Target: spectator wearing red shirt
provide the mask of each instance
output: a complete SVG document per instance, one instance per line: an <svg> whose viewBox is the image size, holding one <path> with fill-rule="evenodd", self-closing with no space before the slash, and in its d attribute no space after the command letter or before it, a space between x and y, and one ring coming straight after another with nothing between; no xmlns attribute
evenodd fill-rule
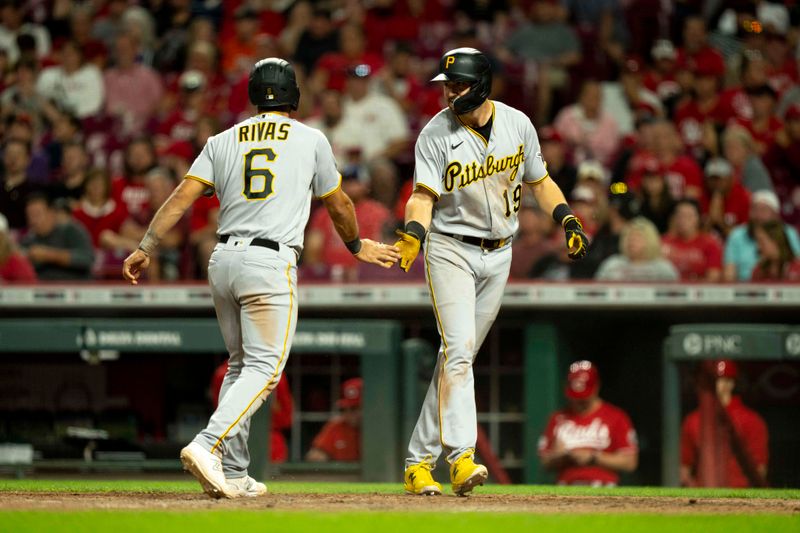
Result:
<svg viewBox="0 0 800 533"><path fill-rule="evenodd" d="M654 124L653 141L653 150L658 159L667 184L673 197L677 199L682 198L700 199L703 192L703 177L701 168L693 158L685 155L682 140L674 124L666 120L659 120Z"/></svg>
<svg viewBox="0 0 800 533"><path fill-rule="evenodd" d="M336 281L355 281L358 275L358 262L353 255L336 236L334 225L324 209L318 209L312 216L306 240L304 255L304 265L314 271L329 268L330 272L322 272L322 276L326 274ZM343 177L342 188L353 201L361 238L381 240L385 231L391 224L393 220L390 210L379 202L369 197L369 184L360 178L357 171L347 171Z"/></svg>
<svg viewBox="0 0 800 533"><path fill-rule="evenodd" d="M126 219L128 214L124 203L119 203L110 196L110 179L106 170L95 168L88 172L84 185L84 191L78 203L73 210L73 216L86 228L90 235L95 248L104 248L103 241L103 235L105 231L119 232L122 224Z"/></svg>
<svg viewBox="0 0 800 533"><path fill-rule="evenodd" d="M538 449L539 456L544 468L557 471L558 483L564 485L616 486L619 481L619 472L633 472L638 466L638 444L635 430L627 414L621 409L599 398L600 378L596 367L591 361L576 361L570 365L565 392L568 402L568 407L552 414L543 435L539 438Z"/></svg>
<svg viewBox="0 0 800 533"><path fill-rule="evenodd" d="M736 123L745 128L752 136L755 146L755 152L760 156L765 155L775 142L775 136L784 128L781 120L775 116L777 94L769 85L765 84L747 90L752 110L752 119L735 118Z"/></svg>
<svg viewBox="0 0 800 533"><path fill-rule="evenodd" d="M724 75L725 67L724 59L721 53L709 44L706 23L703 17L699 15L693 15L688 17L684 20L683 35L683 47L678 50L678 64L698 67L702 65L710 71L718 72L720 76Z"/></svg>
<svg viewBox="0 0 800 533"><path fill-rule="evenodd" d="M654 44L651 50L651 55L655 66L644 73L643 83L645 87L656 94L662 101L666 101L681 93L682 91L680 86L676 80L677 61L677 51L672 42L666 39L658 39Z"/></svg>
<svg viewBox="0 0 800 533"><path fill-rule="evenodd" d="M720 96L720 84L725 72L722 60L717 61L709 58L704 59L698 59L688 67L694 72L693 91L693 97L679 105L675 111L674 120L685 146L698 158L702 155L704 137L706 133L706 129L724 125L732 116L730 110L726 108Z"/></svg>
<svg viewBox="0 0 800 533"><path fill-rule="evenodd" d="M199 71L187 70L180 77L178 83L181 90L178 99L177 107L159 125L156 132L156 146L163 148L175 141L191 141L197 121L208 112L209 96L205 91L207 84L206 76Z"/></svg>
<svg viewBox="0 0 800 533"><path fill-rule="evenodd" d="M273 393L269 395L272 400L271 407L270 436L270 459L272 463L282 463L287 461L289 456L289 449L284 432L291 427L293 416L293 399L286 374L283 373ZM216 409L225 377L229 371L229 362L225 361L216 368L212 376L209 391L213 404Z"/></svg>
<svg viewBox="0 0 800 533"><path fill-rule="evenodd" d="M112 182L112 197L119 203L124 204L128 214L137 215L145 210L149 202L149 193L145 183L146 176L157 164L157 157L155 148L150 138L142 136L132 140L126 147L124 153L124 175L115 178Z"/></svg>
<svg viewBox="0 0 800 533"><path fill-rule="evenodd" d="M110 196L110 179L107 172L103 169L95 168L88 172L83 188L83 194L73 211L74 218L86 228L90 235L95 251L95 277L103 279L117 278L123 260L130 250L118 247L115 238L128 216L125 204L117 201Z"/></svg>
<svg viewBox="0 0 800 533"><path fill-rule="evenodd" d="M36 282L37 278L34 268L28 259L17 250L14 242L9 232L8 220L0 212L0 285L8 283L32 283Z"/></svg>
<svg viewBox="0 0 800 533"><path fill-rule="evenodd" d="M123 223L118 234L108 232L103 239L105 245L120 250L124 250L129 253L137 249L139 243L145 234L149 223L152 219L159 206L163 205L174 189L176 185L171 173L167 169L156 167L145 176L144 181L149 200L146 208L135 214L131 213ZM182 256L188 231L188 217L181 219L162 239L157 256L151 256L151 266L148 272L150 281L176 281L180 276L180 271L182 264Z"/></svg>
<svg viewBox="0 0 800 533"><path fill-rule="evenodd" d="M310 81L312 91L317 92L326 89L332 89L340 92L344 90L347 77L348 70L359 65L368 65L371 72L377 72L383 67L383 61L380 55L367 51L365 46L366 42L362 27L356 24L347 24L340 29L339 38L339 51L329 52L320 57L317 62Z"/></svg>
<svg viewBox="0 0 800 533"><path fill-rule="evenodd" d="M752 281L789 281L796 282L800 281L800 260L794 254L782 222L778 221L772 221L761 225L754 225L753 230L753 235L758 248L759 260L752 273Z"/></svg>
<svg viewBox="0 0 800 533"><path fill-rule="evenodd" d="M753 118L753 108L749 91L768 84L766 63L760 52L753 50L747 50L742 54L740 72L741 84L724 90L721 95L722 104L736 119L749 120Z"/></svg>
<svg viewBox="0 0 800 533"><path fill-rule="evenodd" d="M758 414L744 405L739 396L733 394L739 367L732 361L726 359L712 362L712 372L715 379L716 409L722 415L724 422L732 431L729 439L726 439L724 448L716 451L725 457L724 466L727 478L722 485L736 488L752 486L731 447L730 439L737 439L741 442L744 453L754 465L756 472L762 479L766 478L768 461L768 434L766 424ZM701 448L705 445L701 440L700 410L696 409L687 415L682 424L681 437L681 455L680 478L683 486L701 486L703 482L698 475L701 468Z"/></svg>
<svg viewBox="0 0 800 533"><path fill-rule="evenodd" d="M734 177L734 168L726 159L716 158L709 161L705 166L706 187L701 206L703 212L711 226L723 236L727 236L732 228L748 220L750 203L750 192Z"/></svg>
<svg viewBox="0 0 800 533"><path fill-rule="evenodd" d="M799 79L797 63L793 53L793 47L787 38L788 23L786 28L768 28L765 32L766 39L763 51L767 64L767 72L769 83L780 95L793 85L797 84Z"/></svg>
<svg viewBox="0 0 800 533"><path fill-rule="evenodd" d="M343 461L350 462L359 461L361 456L361 438L362 398L363 380L359 378L351 378L342 383L341 397L336 403L342 414L336 416L326 423L314 439L305 459L314 462L335 461Z"/></svg>
<svg viewBox="0 0 800 533"><path fill-rule="evenodd" d="M704 281L715 282L721 280L722 270L722 244L717 237L701 229L701 219L699 205L695 200L684 199L677 202L673 210L670 226L670 230L662 239L662 250L666 259L673 263L680 274L681 281Z"/></svg>

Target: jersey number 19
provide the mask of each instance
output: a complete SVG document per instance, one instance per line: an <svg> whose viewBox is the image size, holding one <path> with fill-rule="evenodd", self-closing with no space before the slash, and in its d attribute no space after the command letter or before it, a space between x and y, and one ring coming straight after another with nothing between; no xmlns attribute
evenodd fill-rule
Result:
<svg viewBox="0 0 800 533"><path fill-rule="evenodd" d="M509 198L509 192L507 188L503 193L503 197L505 202L505 213L504 213L507 218L511 216L512 208L514 213L519 211L521 203L521 194L522 192L520 184L517 184L513 191L512 196L512 202Z"/></svg>

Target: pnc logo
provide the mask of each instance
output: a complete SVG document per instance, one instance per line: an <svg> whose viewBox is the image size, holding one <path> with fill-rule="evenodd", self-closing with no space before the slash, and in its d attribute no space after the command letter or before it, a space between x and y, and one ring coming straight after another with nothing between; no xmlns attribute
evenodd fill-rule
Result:
<svg viewBox="0 0 800 533"><path fill-rule="evenodd" d="M448 69L450 65L454 63L455 61L455 57L453 56L448 56L445 60L445 69Z"/></svg>

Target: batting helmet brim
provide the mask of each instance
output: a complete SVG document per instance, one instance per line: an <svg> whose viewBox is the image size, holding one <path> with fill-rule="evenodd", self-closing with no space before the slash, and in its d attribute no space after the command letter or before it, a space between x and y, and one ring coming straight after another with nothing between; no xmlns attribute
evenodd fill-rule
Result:
<svg viewBox="0 0 800 533"><path fill-rule="evenodd" d="M446 74L442 73L441 73L436 76L430 80L431 82L446 81L450 81L450 79Z"/></svg>

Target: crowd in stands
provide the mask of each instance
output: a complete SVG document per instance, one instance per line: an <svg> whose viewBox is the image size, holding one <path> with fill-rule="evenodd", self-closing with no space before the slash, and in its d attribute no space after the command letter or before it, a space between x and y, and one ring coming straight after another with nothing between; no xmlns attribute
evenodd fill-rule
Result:
<svg viewBox="0 0 800 533"><path fill-rule="evenodd" d="M492 97L525 111L538 129L544 159L593 241L587 261L571 264L553 220L526 195L513 245L512 279L664 281L771 281L800 279L800 68L800 6L791 1L531 0L235 0L220 2L189 0L0 0L0 281L119 279L120 262L136 247L155 211L182 177L208 137L255 113L247 98L247 76L254 61L271 55L290 59L298 71L302 94L296 118L322 130L331 142L364 237L391 241L412 186L414 140L428 119L444 107L439 86L428 83L443 51L464 45L479 48L490 56L495 72ZM187 217L163 241L149 281L201 280L214 243L218 203L214 197L200 199ZM309 223L300 277L325 281L420 279L421 266L405 273L360 268L335 234L330 219L316 211Z"/></svg>

